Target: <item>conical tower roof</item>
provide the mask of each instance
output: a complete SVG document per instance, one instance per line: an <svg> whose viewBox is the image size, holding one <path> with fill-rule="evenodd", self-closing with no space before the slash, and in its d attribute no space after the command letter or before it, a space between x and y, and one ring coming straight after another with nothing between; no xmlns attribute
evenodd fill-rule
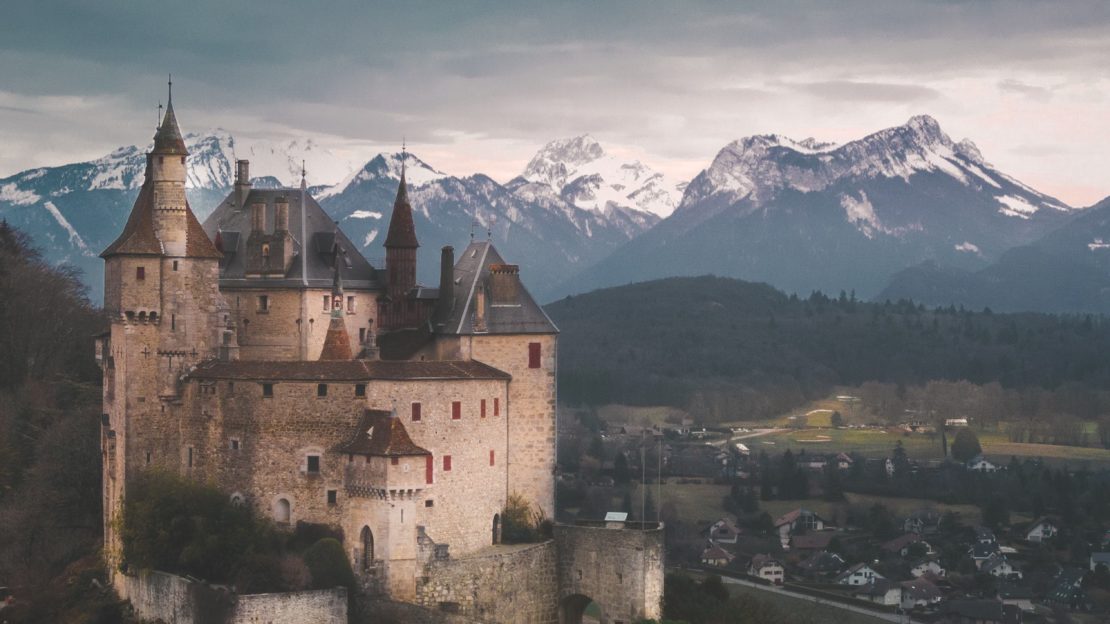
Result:
<svg viewBox="0 0 1110 624"><path fill-rule="evenodd" d="M176 119L172 102L172 82L170 82L169 98L165 115L155 134L154 141L154 148L152 153L162 155L168 154L179 155L188 155L184 140Z"/></svg>
<svg viewBox="0 0 1110 624"><path fill-rule="evenodd" d="M402 162L402 172L395 200L387 237L384 244L385 247L404 248L415 248L419 247L416 235L412 212L412 208L407 195L407 187L403 159Z"/></svg>

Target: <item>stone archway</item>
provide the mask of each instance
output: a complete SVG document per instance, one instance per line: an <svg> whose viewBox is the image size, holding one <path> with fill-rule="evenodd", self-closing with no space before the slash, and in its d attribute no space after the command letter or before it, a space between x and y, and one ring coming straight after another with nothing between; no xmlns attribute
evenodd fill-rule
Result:
<svg viewBox="0 0 1110 624"><path fill-rule="evenodd" d="M374 539L373 534L368 526L364 526L361 532L360 539L362 550L362 557L361 566L364 571L370 570L373 565L375 556L374 549Z"/></svg>
<svg viewBox="0 0 1110 624"><path fill-rule="evenodd" d="M607 624L608 621L601 606L588 596L581 594L573 594L562 599L559 606L559 624Z"/></svg>

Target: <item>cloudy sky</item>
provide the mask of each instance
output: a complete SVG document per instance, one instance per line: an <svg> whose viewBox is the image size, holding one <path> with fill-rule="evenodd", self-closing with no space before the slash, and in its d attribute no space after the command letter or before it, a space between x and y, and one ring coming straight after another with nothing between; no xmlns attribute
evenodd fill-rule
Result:
<svg viewBox="0 0 1110 624"><path fill-rule="evenodd" d="M0 177L31 167L95 158L121 145L145 144L152 134L157 103L165 98L165 74L174 73L174 103L186 132L223 126L241 139L310 137L339 152L361 158L398 146L404 135L415 154L454 175L482 171L504 181L520 171L537 148L550 139L590 132L613 152L633 157L684 180L702 170L725 143L742 136L766 132L843 142L927 112L955 139L971 137L994 165L1044 192L1083 207L1110 194L1106 146L1110 139L1110 2L879 1L667 2L341 2L266 1L98 2L15 0L0 7Z"/></svg>

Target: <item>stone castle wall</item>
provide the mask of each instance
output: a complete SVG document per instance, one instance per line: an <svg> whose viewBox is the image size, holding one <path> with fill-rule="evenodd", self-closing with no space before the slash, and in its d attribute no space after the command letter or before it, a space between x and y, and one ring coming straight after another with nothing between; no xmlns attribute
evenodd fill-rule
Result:
<svg viewBox="0 0 1110 624"><path fill-rule="evenodd" d="M553 541L539 544L493 547L467 557L429 562L417 586L416 602L426 608L465 616L481 622L516 624L549 624L557 621L558 590L556 571L556 547Z"/></svg>
<svg viewBox="0 0 1110 624"><path fill-rule="evenodd" d="M585 597L598 603L604 609L607 621L629 623L644 619L660 619L662 615L664 564L664 539L662 526L646 529L611 529L603 527L556 525L554 529L558 555L558 582L562 600L559 606L563 612L587 604L579 599Z"/></svg>
<svg viewBox="0 0 1110 624"><path fill-rule="evenodd" d="M554 518L554 504L556 449L556 388L557 336L553 334L540 335L479 335L471 337L468 355L512 375L513 381L509 389L508 405L511 416L509 425L510 469L509 491L521 494L549 518ZM540 368L529 368L529 347L530 343L540 343Z"/></svg>
<svg viewBox="0 0 1110 624"><path fill-rule="evenodd" d="M301 315L301 301L304 296L309 320L307 325L308 341L308 360L315 360L319 358L330 320L331 289L312 289L305 291L283 288L266 289L252 288L224 288L222 292L227 300L237 332L241 360L283 360L300 359L301 324L297 322ZM372 322L375 331L378 327L377 292L358 290L346 290L344 296L344 318L353 353L360 353L360 329L368 332ZM259 305L259 296L268 297L269 309L263 312ZM348 313L347 297L354 297L354 313ZM328 301L328 308L324 308L325 297Z"/></svg>

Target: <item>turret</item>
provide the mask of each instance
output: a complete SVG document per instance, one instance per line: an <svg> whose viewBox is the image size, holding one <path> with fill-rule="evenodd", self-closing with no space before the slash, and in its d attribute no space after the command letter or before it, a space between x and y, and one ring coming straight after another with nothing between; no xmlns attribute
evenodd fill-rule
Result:
<svg viewBox="0 0 1110 624"><path fill-rule="evenodd" d="M344 318L343 309L344 298L341 271L342 261L340 257L342 251L337 243L333 249L333 282L331 300L331 317L319 360L351 360L353 356Z"/></svg>
<svg viewBox="0 0 1110 624"><path fill-rule="evenodd" d="M182 257L186 255L187 226L185 190L185 183L187 175L186 160L188 152L176 118L172 102L172 81L165 115L155 135L153 149L148 155L148 170L153 186L153 225L156 237L161 241L164 255Z"/></svg>
<svg viewBox="0 0 1110 624"><path fill-rule="evenodd" d="M396 301L404 297L416 284L416 251L419 246L416 235L411 206L407 194L407 187L404 168L404 160L402 160L402 170L387 236L384 245L386 249L386 269L388 276L388 296Z"/></svg>

